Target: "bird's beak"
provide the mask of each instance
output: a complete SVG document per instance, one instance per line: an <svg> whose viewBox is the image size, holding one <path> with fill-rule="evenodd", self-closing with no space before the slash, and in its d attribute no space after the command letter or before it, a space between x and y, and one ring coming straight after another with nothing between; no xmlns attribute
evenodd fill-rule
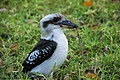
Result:
<svg viewBox="0 0 120 80"><path fill-rule="evenodd" d="M69 29L70 28L78 28L78 26L74 23L68 20L63 20L65 21L58 22L57 25L67 25Z"/></svg>

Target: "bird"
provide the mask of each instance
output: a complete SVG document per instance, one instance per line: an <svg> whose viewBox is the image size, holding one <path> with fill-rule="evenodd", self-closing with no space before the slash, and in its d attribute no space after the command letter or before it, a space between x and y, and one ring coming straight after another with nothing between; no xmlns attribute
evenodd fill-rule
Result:
<svg viewBox="0 0 120 80"><path fill-rule="evenodd" d="M32 50L28 55L26 59L24 61L22 65L23 67L23 72L28 74L29 73L35 73L33 72L40 73L46 75L54 75L52 73L54 66L57 70L61 65L62 67L62 65L66 59L68 52L68 41L62 29L62 28L66 27L64 28L72 28L70 29L78 28L78 26L74 23L69 20L66 19L65 16L59 13L51 13L53 14L49 14L44 17L40 20L41 31L42 31L40 40L38 42Z"/></svg>

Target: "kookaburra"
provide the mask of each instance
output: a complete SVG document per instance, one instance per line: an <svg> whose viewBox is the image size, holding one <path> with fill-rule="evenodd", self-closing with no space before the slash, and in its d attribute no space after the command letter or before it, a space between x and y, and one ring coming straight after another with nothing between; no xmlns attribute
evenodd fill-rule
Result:
<svg viewBox="0 0 120 80"><path fill-rule="evenodd" d="M50 75L54 67L56 67L56 69L60 67L64 62L67 56L68 52L68 41L65 35L62 30L63 26L64 27L63 25L66 25L68 29L69 28L77 28L77 25L66 19L63 15L59 13L54 13L56 14L50 14L41 19L40 24L42 32L41 38L40 40L33 49L28 55L26 59L25 60L22 65L23 65L23 72L28 73L36 72L39 73L46 75Z"/></svg>

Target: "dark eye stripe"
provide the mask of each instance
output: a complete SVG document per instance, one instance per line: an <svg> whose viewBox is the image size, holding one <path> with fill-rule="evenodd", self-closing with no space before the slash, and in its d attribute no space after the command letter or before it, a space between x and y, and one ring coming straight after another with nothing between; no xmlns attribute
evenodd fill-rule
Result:
<svg viewBox="0 0 120 80"><path fill-rule="evenodd" d="M59 21L61 18L62 17L54 17L53 20L46 21L43 23L43 27L45 28L49 25L47 24L54 24L54 23Z"/></svg>
<svg viewBox="0 0 120 80"><path fill-rule="evenodd" d="M49 25L48 24L52 23L50 24L53 24L53 21L49 20L50 21L47 21L43 23L43 27L45 28Z"/></svg>
<svg viewBox="0 0 120 80"><path fill-rule="evenodd" d="M59 21L61 18L62 17L54 17L52 21L55 22Z"/></svg>

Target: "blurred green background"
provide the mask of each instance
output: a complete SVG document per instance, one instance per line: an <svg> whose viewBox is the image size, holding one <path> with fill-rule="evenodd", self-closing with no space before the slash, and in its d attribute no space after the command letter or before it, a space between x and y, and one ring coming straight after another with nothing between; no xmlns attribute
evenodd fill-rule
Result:
<svg viewBox="0 0 120 80"><path fill-rule="evenodd" d="M68 39L69 43L69 53L67 58L65 62L58 72L55 73L53 79L58 80L92 80L116 80L120 79L120 1L118 0L90 0L93 4L89 6L85 6L86 1L91 2L88 0L35 0L3 0L1 1L0 2L0 79L12 79L29 80L30 78L25 75L25 74L21 72L22 70L22 63L34 46L40 38L41 33L40 29L40 25L39 20L40 22L41 18L48 14L53 13L61 13L66 16L66 18L72 21L78 25L79 27L79 32L82 44L82 49L84 53L84 60L81 54L82 51L78 49L80 45L78 42L76 31L74 30L63 29Z"/></svg>

